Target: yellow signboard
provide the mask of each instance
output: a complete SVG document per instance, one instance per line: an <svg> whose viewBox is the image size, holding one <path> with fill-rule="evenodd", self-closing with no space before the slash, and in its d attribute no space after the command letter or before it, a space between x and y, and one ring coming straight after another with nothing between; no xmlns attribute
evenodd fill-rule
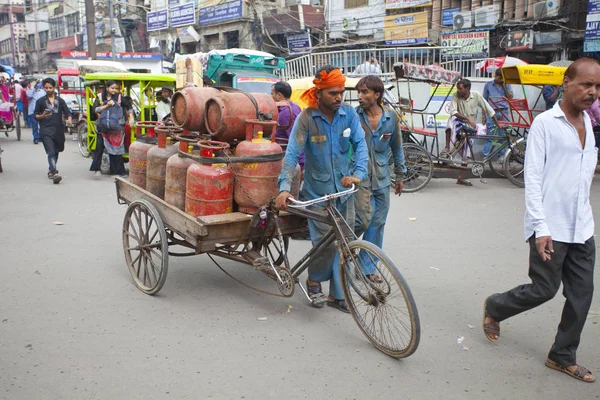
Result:
<svg viewBox="0 0 600 400"><path fill-rule="evenodd" d="M386 45L405 45L426 43L428 40L428 35L427 12L421 12L419 13L411 13L396 15L392 15L384 17L384 36Z"/></svg>
<svg viewBox="0 0 600 400"><path fill-rule="evenodd" d="M395 9L406 8L417 7L432 6L432 0L386 0L386 9Z"/></svg>

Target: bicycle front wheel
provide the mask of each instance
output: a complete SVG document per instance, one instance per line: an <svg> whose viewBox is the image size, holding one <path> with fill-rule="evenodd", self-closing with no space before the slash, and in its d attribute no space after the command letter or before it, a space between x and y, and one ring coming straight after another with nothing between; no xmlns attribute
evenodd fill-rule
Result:
<svg viewBox="0 0 600 400"><path fill-rule="evenodd" d="M361 240L356 240L349 243L345 260L341 265L341 276L344 295L349 309L355 321L365 336L377 349L394 358L405 358L416 352L420 339L420 323L417 308L409 287L399 271L383 250L369 242Z"/></svg>

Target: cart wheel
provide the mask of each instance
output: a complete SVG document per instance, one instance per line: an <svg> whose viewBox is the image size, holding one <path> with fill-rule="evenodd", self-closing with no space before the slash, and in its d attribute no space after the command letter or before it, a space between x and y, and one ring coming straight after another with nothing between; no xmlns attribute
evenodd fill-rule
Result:
<svg viewBox="0 0 600 400"><path fill-rule="evenodd" d="M87 139L87 124L83 123L77 126L77 132L78 144L79 150L82 156L87 157L91 156L89 150L88 152Z"/></svg>
<svg viewBox="0 0 600 400"><path fill-rule="evenodd" d="M280 243L277 237L272 237L266 244L266 248L268 256L275 266L281 266L284 262L284 252L282 251ZM252 244L252 248L262 254L263 254L263 248L265 247L259 246L259 242L253 241ZM286 253L289 246L289 236L283 236L283 243Z"/></svg>
<svg viewBox="0 0 600 400"><path fill-rule="evenodd" d="M155 207L146 200L138 200L131 203L126 212L123 225L123 244L126 262L135 284L143 292L150 295L154 295L160 291L165 282L168 270L168 245L166 232L160 215Z"/></svg>
<svg viewBox="0 0 600 400"><path fill-rule="evenodd" d="M15 124L17 140L19 141L21 140L21 136L22 130L20 118L21 113L17 113L16 116L16 118L14 122Z"/></svg>
<svg viewBox="0 0 600 400"><path fill-rule="evenodd" d="M345 247L345 262L340 265L343 290L348 307L355 321L363 333L376 348L391 357L400 358L408 357L416 351L420 340L420 321L415 301L407 284L400 272L382 249L369 242L361 240L354 240ZM381 282L372 281L364 274L371 274L379 278Z"/></svg>
<svg viewBox="0 0 600 400"><path fill-rule="evenodd" d="M510 182L519 187L523 188L525 187L524 174L524 164L526 145L526 139L519 139L511 149L508 149L505 155L503 164L504 174Z"/></svg>
<svg viewBox="0 0 600 400"><path fill-rule="evenodd" d="M405 155L405 162L407 170L404 180L404 187L403 192L409 193L419 191L427 185L433 176L433 161L429 152L419 145L413 144L406 144L403 146Z"/></svg>

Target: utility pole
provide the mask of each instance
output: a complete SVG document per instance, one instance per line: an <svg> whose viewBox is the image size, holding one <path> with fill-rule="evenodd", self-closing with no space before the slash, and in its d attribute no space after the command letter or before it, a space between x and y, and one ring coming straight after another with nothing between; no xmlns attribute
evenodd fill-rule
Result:
<svg viewBox="0 0 600 400"><path fill-rule="evenodd" d="M14 30L14 26L15 22L13 22L13 7L12 2L10 2L9 7L9 25L11 40L11 45L13 62L13 66L16 67L20 66L20 62L18 62L17 57L17 53L18 53L15 48L16 44L15 41Z"/></svg>
<svg viewBox="0 0 600 400"><path fill-rule="evenodd" d="M95 18L95 16L93 0L85 0L86 27L87 36L88 40L88 56L93 60L97 59L96 46ZM36 26L37 29L37 23Z"/></svg>
<svg viewBox="0 0 600 400"><path fill-rule="evenodd" d="M116 49L115 42L115 38L114 17L114 13L113 0L108 0L109 4L110 23L111 35L111 51L112 61L116 61L116 53L115 49Z"/></svg>

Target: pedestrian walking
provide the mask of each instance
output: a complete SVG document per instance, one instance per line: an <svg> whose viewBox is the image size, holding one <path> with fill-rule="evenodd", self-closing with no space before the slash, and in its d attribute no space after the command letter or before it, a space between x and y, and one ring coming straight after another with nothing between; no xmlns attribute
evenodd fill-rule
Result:
<svg viewBox="0 0 600 400"><path fill-rule="evenodd" d="M39 125L38 121L34 116L37 100L45 96L45 92L42 89L42 84L36 82L32 80L29 85L28 89L26 89L26 94L29 100L28 113L28 118L31 126L33 139L33 144L38 144L40 140L39 131Z"/></svg>
<svg viewBox="0 0 600 400"><path fill-rule="evenodd" d="M394 170L396 177L394 191L396 195L401 195L403 188L403 181L406 170L399 119L396 113L387 107L383 106L383 97L385 89L382 80L378 77L371 74L360 79L356 86L359 105L356 109L364 132L369 154L368 171L367 178L361 181L358 192L354 195L354 200L356 216L355 223L355 232L357 236L363 235L363 240L371 242L382 249L385 224L390 206L390 189L391 183L389 165L389 154L391 150L394 161ZM376 267L368 257L364 257L362 264L366 268L364 272L367 278L375 282L383 281L376 273Z"/></svg>
<svg viewBox="0 0 600 400"><path fill-rule="evenodd" d="M341 103L346 79L338 67L326 66L319 69L313 82L315 87L307 90L300 98L309 105L297 118L292 131L289 144L284 157L283 168L278 181L280 193L276 200L277 207L285 210L288 197L292 197L290 191L301 152L305 154L305 171L302 195L307 200L318 198L330 193L337 193L363 180L367 175L368 154L363 131L357 114L353 107ZM325 302L330 306L347 313L349 312L343 293L340 279L339 256L333 243L325 251L325 256L309 265L307 283L308 293L314 307L321 308ZM335 206L350 225L355 221L353 196L335 199ZM331 229L329 225L308 219L310 236L314 246ZM325 297L322 291L321 282L330 281L329 297ZM351 148L355 156L355 162L351 163L348 153ZM323 210L323 206L315 206L315 210Z"/></svg>
<svg viewBox="0 0 600 400"><path fill-rule="evenodd" d="M552 109L541 114L533 121L528 135L525 159L525 204L524 233L529 245L529 275L532 281L508 291L489 296L484 303L483 331L489 340L495 342L500 337L500 322L520 313L541 305L555 296L562 282L564 295L566 299L554 343L547 357L545 365L582 381L593 382L596 378L589 370L577 364L576 353L593 295L593 273L595 260L594 221L589 200L591 184L597 161L597 153L590 117L583 111L593 104L600 94L600 64L593 59L579 58L566 70L563 85L563 97Z"/></svg>
<svg viewBox="0 0 600 400"><path fill-rule="evenodd" d="M39 123L39 131L40 137L47 155L49 168L48 174L48 178L53 180L53 183L58 184L63 178L58 174L57 165L59 155L64 149L65 141L63 117L67 120L67 124L71 124L71 116L68 108L64 100L55 95L56 82L51 78L46 78L41 82L47 95L37 100L34 113L35 118Z"/></svg>
<svg viewBox="0 0 600 400"><path fill-rule="evenodd" d="M280 145L287 146L295 120L302 110L297 104L291 101L292 87L286 82L276 82L271 88L271 94L273 99L278 105L278 126L276 129L276 140ZM299 164L302 170L304 170L304 155L301 153Z"/></svg>

